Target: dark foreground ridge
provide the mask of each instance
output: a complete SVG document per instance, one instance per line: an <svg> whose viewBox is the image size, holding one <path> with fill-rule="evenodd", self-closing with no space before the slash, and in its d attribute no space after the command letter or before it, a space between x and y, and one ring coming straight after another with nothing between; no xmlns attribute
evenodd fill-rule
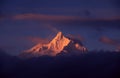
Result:
<svg viewBox="0 0 120 78"><path fill-rule="evenodd" d="M47 56L43 56L35 58L25 59L20 59L17 57L10 56L6 54L4 53L6 52L1 51L0 54L0 78L120 78L120 53L118 52L89 52L85 54L77 55L67 56L69 55L60 55L53 57Z"/></svg>

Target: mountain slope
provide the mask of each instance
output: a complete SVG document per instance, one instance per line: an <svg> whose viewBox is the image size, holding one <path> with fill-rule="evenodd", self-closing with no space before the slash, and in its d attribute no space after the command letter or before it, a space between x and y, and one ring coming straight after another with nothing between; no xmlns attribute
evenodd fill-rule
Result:
<svg viewBox="0 0 120 78"><path fill-rule="evenodd" d="M63 32L58 32L56 36L47 44L42 44L40 43L35 46L32 48L24 52L23 54L29 56L29 55L32 56L39 56L46 55L55 56L60 53L63 52L78 51L82 51L80 52L86 51L86 48L77 41L66 37L61 33Z"/></svg>

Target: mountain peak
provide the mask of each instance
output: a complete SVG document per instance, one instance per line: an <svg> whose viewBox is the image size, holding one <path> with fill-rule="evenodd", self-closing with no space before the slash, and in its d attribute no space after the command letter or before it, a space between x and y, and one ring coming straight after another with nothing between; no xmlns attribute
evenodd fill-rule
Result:
<svg viewBox="0 0 120 78"><path fill-rule="evenodd" d="M85 49L85 47L82 47L84 46L78 43L76 43L76 41L70 39L64 36L62 32L58 32L54 38L47 44L43 44L39 43L37 45L30 49L25 52L31 55L35 55L38 56L45 55L56 56L57 54L63 52L61 51L65 51L63 50L67 47L66 51L68 48L68 51L67 52L72 50L69 49L71 49L75 51L84 51Z"/></svg>
<svg viewBox="0 0 120 78"><path fill-rule="evenodd" d="M60 36L62 35L62 32L60 31L56 34Z"/></svg>
<svg viewBox="0 0 120 78"><path fill-rule="evenodd" d="M57 34L49 44L49 48L53 51L54 51L55 54L60 53L64 48L66 46L70 43L70 40L63 35L62 32L58 32Z"/></svg>
<svg viewBox="0 0 120 78"><path fill-rule="evenodd" d="M54 39L61 39L63 36L62 32L58 32L56 36L55 35Z"/></svg>

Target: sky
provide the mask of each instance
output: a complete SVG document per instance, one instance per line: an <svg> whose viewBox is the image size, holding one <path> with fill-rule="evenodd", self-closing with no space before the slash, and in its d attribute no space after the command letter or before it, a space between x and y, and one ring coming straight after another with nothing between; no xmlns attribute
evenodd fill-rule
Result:
<svg viewBox="0 0 120 78"><path fill-rule="evenodd" d="M88 49L89 50L114 50L120 46L120 4L119 6L120 1L118 0L0 0L0 48L6 50L9 54L16 55L20 53L25 50L30 48L36 44L41 42L45 42L52 39L58 31L62 31L64 35L70 35L68 34L82 38L82 42Z"/></svg>

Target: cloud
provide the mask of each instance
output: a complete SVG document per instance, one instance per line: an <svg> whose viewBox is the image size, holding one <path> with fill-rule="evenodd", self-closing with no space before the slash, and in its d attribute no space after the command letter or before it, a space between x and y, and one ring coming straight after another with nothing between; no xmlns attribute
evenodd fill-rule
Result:
<svg viewBox="0 0 120 78"><path fill-rule="evenodd" d="M120 44L118 47L117 45L117 50L120 51Z"/></svg>
<svg viewBox="0 0 120 78"><path fill-rule="evenodd" d="M49 20L54 21L58 21L71 20L75 20L88 21L97 21L95 20L99 21L101 20L105 21L116 20L120 20L120 16L108 17L103 17L99 18L101 17L97 18L88 18L77 16L73 15L75 16L61 15L57 15L43 14L35 14L31 13L28 13L24 14L19 14L12 16L12 19L17 20L31 19L32 20L39 20L43 21L41 20L46 21L51 21Z"/></svg>
<svg viewBox="0 0 120 78"><path fill-rule="evenodd" d="M47 21L60 21L73 20L78 20L79 18L75 16L71 16L57 15L52 15L38 14L19 14L14 16L13 15L12 19L17 20L34 20Z"/></svg>
<svg viewBox="0 0 120 78"><path fill-rule="evenodd" d="M34 37L25 37L24 39L28 40L34 43L48 43L50 41L46 38Z"/></svg>
<svg viewBox="0 0 120 78"><path fill-rule="evenodd" d="M74 39L77 39L81 41L84 41L86 39L80 35L75 35L69 34L66 36Z"/></svg>
<svg viewBox="0 0 120 78"><path fill-rule="evenodd" d="M61 30L59 30L55 27L50 24L44 24L45 27L55 33L57 33Z"/></svg>
<svg viewBox="0 0 120 78"><path fill-rule="evenodd" d="M105 36L102 37L98 40L103 43L111 45L115 45L116 46L120 44L119 42L118 44L118 41L112 39Z"/></svg>
<svg viewBox="0 0 120 78"><path fill-rule="evenodd" d="M92 17L90 18L77 16L73 16L61 15L57 15L43 14L37 14L28 13L24 14L18 14L11 17L13 20L36 20L41 22L42 23L47 24L45 23L54 24L60 24L68 26L78 25L81 26L85 25L83 26L89 26L87 25L92 26L98 26L96 27L101 26L106 26L104 25L111 27L109 26L113 27L114 24L116 26L114 27L119 27L120 23L120 16L108 17L101 17L97 18L99 17L93 18Z"/></svg>
<svg viewBox="0 0 120 78"><path fill-rule="evenodd" d="M54 15L40 14L19 14L12 17L13 20L23 20L30 19L34 20L47 21L75 21L73 20L80 21L84 21L82 22L87 21L109 21L116 20L120 20L120 17L116 17L104 18L85 18L77 16L72 16L58 15Z"/></svg>
<svg viewBox="0 0 120 78"><path fill-rule="evenodd" d="M120 50L120 41L118 40L112 39L105 36L104 36L100 38L99 41L105 44L112 45L116 47L116 50Z"/></svg>

